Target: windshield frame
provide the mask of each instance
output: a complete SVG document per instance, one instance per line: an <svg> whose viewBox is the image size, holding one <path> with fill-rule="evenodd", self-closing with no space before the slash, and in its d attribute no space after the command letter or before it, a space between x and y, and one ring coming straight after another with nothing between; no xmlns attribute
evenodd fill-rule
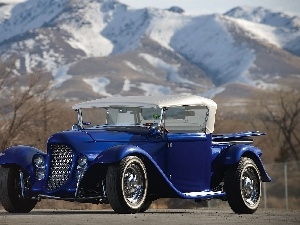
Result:
<svg viewBox="0 0 300 225"><path fill-rule="evenodd" d="M74 125L74 129L79 129L83 130L92 129L105 129L121 127L125 128L136 127L160 128L160 130L167 130L173 133L207 133L207 121L209 114L209 107L199 105L197 106L179 106L173 107L153 108L148 108L154 110L151 115L151 110L147 113L143 115L143 107L125 107L121 106L101 107L95 107L87 108L89 110L99 110L99 114L97 113L89 118L90 114L85 114L85 108L83 109L76 109L78 116L78 124ZM87 115L90 120L84 119L84 115ZM180 108L184 108L183 115ZM119 121L119 116L123 114L124 114ZM205 117L203 113L207 113ZM179 112L175 109L178 108ZM208 110L206 111L200 111L202 110ZM172 110L174 107L175 111Z"/></svg>

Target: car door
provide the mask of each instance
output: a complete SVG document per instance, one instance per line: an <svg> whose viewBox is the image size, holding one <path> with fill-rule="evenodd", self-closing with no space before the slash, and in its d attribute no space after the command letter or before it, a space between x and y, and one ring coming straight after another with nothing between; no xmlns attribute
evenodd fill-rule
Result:
<svg viewBox="0 0 300 225"><path fill-rule="evenodd" d="M211 136L203 133L169 133L168 136L167 161L167 171L168 177L175 187L182 192L194 192L208 190L210 189L211 163Z"/></svg>

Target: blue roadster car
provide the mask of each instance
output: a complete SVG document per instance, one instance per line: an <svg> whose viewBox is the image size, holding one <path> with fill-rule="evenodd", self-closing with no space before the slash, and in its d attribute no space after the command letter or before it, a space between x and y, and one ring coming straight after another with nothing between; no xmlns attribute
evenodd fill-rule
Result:
<svg viewBox="0 0 300 225"><path fill-rule="evenodd" d="M264 133L251 131L229 134L213 134L217 105L213 100L193 95L172 95L168 96L144 96L110 97L90 101L77 104L72 107L78 115L78 121L69 130L53 134L47 141L47 154L31 146L13 146L0 152L0 200L3 207L10 213L21 213L30 212L40 199L53 199L77 202L99 204L110 204L115 213L136 213L146 211L154 200L161 198L173 198L192 199L196 201L203 201L213 199L226 200L234 212L247 214L255 212L259 205L261 198L261 182L267 182L271 180L265 170L260 157L262 153L260 149L254 146L252 137L264 135Z"/></svg>

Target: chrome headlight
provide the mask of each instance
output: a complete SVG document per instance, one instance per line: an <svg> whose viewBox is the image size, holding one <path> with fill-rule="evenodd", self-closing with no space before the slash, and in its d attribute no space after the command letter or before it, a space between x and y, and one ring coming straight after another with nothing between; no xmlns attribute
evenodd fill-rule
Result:
<svg viewBox="0 0 300 225"><path fill-rule="evenodd" d="M35 164L36 178L38 180L43 180L45 177L46 172L45 165L45 160L43 156L39 154L35 154L37 155L34 155L33 160L34 166Z"/></svg>
<svg viewBox="0 0 300 225"><path fill-rule="evenodd" d="M78 166L83 167L85 167L87 164L88 159L87 158L85 155L80 155L77 160L77 162Z"/></svg>
<svg viewBox="0 0 300 225"><path fill-rule="evenodd" d="M33 159L33 161L36 167L39 167L44 166L44 157L41 155L35 155Z"/></svg>
<svg viewBox="0 0 300 225"><path fill-rule="evenodd" d="M76 174L75 172L77 180L80 181L82 178L87 168L88 160L86 156L84 155L80 155L77 159L76 163L77 161Z"/></svg>

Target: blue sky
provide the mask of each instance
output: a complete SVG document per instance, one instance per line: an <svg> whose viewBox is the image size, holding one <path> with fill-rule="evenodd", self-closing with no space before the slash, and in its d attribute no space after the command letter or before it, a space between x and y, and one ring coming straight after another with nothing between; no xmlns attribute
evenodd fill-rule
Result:
<svg viewBox="0 0 300 225"><path fill-rule="evenodd" d="M276 11L279 11L291 14L300 16L300 0L118 0L134 8L142 8L150 6L157 8L168 8L171 6L179 6L185 10L187 14L199 15L200 14L223 13L237 6L252 6L254 7L259 6Z"/></svg>

